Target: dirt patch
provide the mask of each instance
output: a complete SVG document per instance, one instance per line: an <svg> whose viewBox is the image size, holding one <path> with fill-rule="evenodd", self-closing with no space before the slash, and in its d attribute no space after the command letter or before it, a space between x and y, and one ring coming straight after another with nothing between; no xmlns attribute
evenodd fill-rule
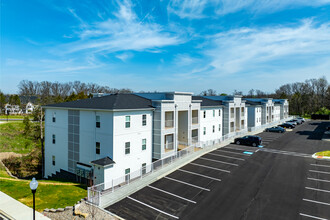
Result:
<svg viewBox="0 0 330 220"><path fill-rule="evenodd" d="M12 152L1 152L0 155L0 160L6 159L10 157L21 157L24 155Z"/></svg>

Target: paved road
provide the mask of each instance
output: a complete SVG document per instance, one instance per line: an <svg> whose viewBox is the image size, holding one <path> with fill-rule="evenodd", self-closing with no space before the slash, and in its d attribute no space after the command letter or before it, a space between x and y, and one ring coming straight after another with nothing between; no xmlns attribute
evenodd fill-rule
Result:
<svg viewBox="0 0 330 220"><path fill-rule="evenodd" d="M312 159L310 155L317 151L330 149L330 142L320 140L325 129L330 123L314 121L303 124L292 131L283 134L271 133L265 133L258 134L263 138L264 148L256 148L240 146L231 144L207 154L156 182L113 205L106 209L126 219L223 219L227 220L246 219L256 220L273 219L330 219L330 162ZM252 156L243 153L247 151L252 152Z"/></svg>

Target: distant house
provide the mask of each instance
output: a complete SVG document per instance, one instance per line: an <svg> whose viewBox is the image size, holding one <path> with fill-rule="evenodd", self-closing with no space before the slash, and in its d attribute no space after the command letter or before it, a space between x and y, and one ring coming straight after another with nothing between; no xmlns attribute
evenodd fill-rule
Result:
<svg viewBox="0 0 330 220"><path fill-rule="evenodd" d="M26 114L31 114L36 106L37 105L32 104L34 103L28 102L25 107L25 109L23 109L23 112Z"/></svg>
<svg viewBox="0 0 330 220"><path fill-rule="evenodd" d="M8 115L8 114L13 115L22 114L22 110L21 110L19 105L16 105L6 104L4 109L5 109L4 113Z"/></svg>

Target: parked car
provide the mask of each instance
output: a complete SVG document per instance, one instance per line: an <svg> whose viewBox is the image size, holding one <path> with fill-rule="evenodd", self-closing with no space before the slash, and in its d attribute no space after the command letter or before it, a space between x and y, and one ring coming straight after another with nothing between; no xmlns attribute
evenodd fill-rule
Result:
<svg viewBox="0 0 330 220"><path fill-rule="evenodd" d="M295 128L295 125L291 123L284 123L280 125L278 125L279 127L288 128L292 129Z"/></svg>
<svg viewBox="0 0 330 220"><path fill-rule="evenodd" d="M302 117L298 117L295 119L298 119L302 121L304 123L306 120Z"/></svg>
<svg viewBox="0 0 330 220"><path fill-rule="evenodd" d="M277 126L277 127L266 128L265 131L268 132L273 132L284 133L286 130L282 127Z"/></svg>
<svg viewBox="0 0 330 220"><path fill-rule="evenodd" d="M240 138L236 138L234 141L235 144L242 145L240 144L245 145L250 145L256 147L260 145L261 145L262 142L261 137L257 136L253 136L249 135L247 136L245 136Z"/></svg>
<svg viewBox="0 0 330 220"><path fill-rule="evenodd" d="M300 121L293 119L292 120L286 121L286 123L290 123L296 125L302 124L298 122Z"/></svg>
<svg viewBox="0 0 330 220"><path fill-rule="evenodd" d="M292 120L296 120L298 124L302 124L304 121L300 119L297 118Z"/></svg>

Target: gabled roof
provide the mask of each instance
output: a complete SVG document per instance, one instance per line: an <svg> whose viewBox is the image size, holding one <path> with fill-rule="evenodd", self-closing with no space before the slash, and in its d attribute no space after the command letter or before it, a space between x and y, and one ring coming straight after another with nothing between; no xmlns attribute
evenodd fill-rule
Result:
<svg viewBox="0 0 330 220"><path fill-rule="evenodd" d="M192 100L202 100L201 104L202 108L204 105L204 107L211 106L220 106L222 105L222 101L214 100L212 100L206 97L200 96L192 96Z"/></svg>
<svg viewBox="0 0 330 220"><path fill-rule="evenodd" d="M103 97L89 98L75 101L59 103L57 104L52 104L44 106L42 107L46 108L49 107L72 108L98 109L104 109L108 110L119 109L140 109L153 108L151 100L142 97L134 94L111 94L113 95L101 96Z"/></svg>
<svg viewBox="0 0 330 220"><path fill-rule="evenodd" d="M101 166L106 166L111 165L116 163L111 159L111 158L107 156L107 157L102 158L97 160L92 161L89 163Z"/></svg>

